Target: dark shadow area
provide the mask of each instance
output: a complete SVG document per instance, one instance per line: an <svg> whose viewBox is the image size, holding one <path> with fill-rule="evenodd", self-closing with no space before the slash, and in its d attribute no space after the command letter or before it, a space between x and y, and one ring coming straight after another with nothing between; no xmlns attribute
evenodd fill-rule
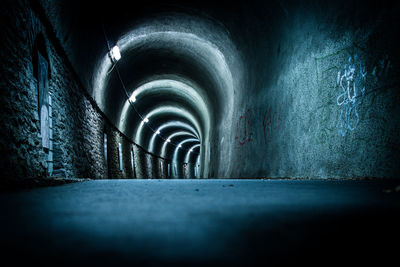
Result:
<svg viewBox="0 0 400 267"><path fill-rule="evenodd" d="M329 265L366 264L389 265L396 261L397 249L394 242L400 237L398 226L400 222L398 214L399 210L372 208L368 210L356 210L342 213L321 215L311 214L301 214L299 220L283 221L272 229L264 225L272 218L257 218L243 228L236 243L242 243L234 248L239 256L238 262L251 264L295 265L299 264L310 265Z"/></svg>
<svg viewBox="0 0 400 267"><path fill-rule="evenodd" d="M31 189L42 187L55 186L63 185L71 183L86 181L91 179L85 178L75 178L53 177L45 177L43 178L29 178L17 180L11 179L5 179L1 181L0 186L0 193L13 192L17 192L22 190Z"/></svg>
<svg viewBox="0 0 400 267"><path fill-rule="evenodd" d="M225 246L212 251L208 245L204 244L204 251L197 251L198 255L191 258L186 255L180 255L182 247L177 247L173 256L164 255L160 256L157 251L146 250L152 245L135 243L130 248L101 249L89 250L86 242L76 243L70 247L60 248L56 241L46 234L30 233L17 234L13 236L5 233L5 238L10 239L5 242L3 234L1 249L2 258L16 265L21 263L42 266L125 266L141 265L162 266L202 266L206 265L221 266L256 266L296 265L300 264L316 266L320 265L374 264L388 266L396 261L398 249L396 243L400 236L398 226L400 222L397 210L386 209L386 210L355 211L347 214L325 215L301 214L302 218L306 217L310 219L304 219L274 222L272 217L255 216L245 221L241 218L230 218L225 221L231 224L230 228L237 228L225 242ZM223 234L216 232L214 238L219 239L224 238ZM158 241L149 239L150 244ZM25 228L27 232L33 229ZM214 253L223 250L221 254ZM124 249L130 250L128 254ZM211 248L216 245L210 244Z"/></svg>

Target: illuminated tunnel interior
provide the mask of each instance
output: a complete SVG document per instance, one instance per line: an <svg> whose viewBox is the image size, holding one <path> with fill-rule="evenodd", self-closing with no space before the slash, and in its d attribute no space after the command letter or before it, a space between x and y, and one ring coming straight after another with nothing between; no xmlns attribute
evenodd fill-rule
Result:
<svg viewBox="0 0 400 267"><path fill-rule="evenodd" d="M359 262L385 259L389 262L397 254L388 240L398 240L400 150L400 77L399 20L400 4L390 1L331 0L211 1L153 0L143 1L3 0L1 4L0 59L0 212L5 215L0 226L7 233L0 238L2 256L34 263L64 265L191 265L246 266L258 263L276 265L307 263L318 263L317 257ZM23 257L13 257L18 251Z"/></svg>
<svg viewBox="0 0 400 267"><path fill-rule="evenodd" d="M159 11L154 17L143 18L131 28L115 32L113 19L104 21L102 26L103 34L103 47L99 47L99 54L95 60L95 68L88 72L88 82L92 84L90 93L100 108L117 126L118 130L132 139L134 143L161 157L167 157L171 162L173 177L193 177L195 167L197 178L210 177L211 154L217 154L220 149L217 141L221 135L221 129L231 126L234 102L234 90L242 86L243 72L241 60L235 47L229 37L227 30L216 21L208 17L185 12ZM117 61L108 53L116 46L121 58ZM189 130L193 136L173 135L184 130ZM136 178L146 178L139 174ZM200 145L191 150L194 144ZM141 161L138 157L135 163Z"/></svg>

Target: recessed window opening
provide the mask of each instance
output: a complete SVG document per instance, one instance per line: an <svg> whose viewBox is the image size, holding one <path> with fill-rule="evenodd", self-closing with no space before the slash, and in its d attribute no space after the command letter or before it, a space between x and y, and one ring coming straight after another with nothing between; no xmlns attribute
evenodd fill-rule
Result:
<svg viewBox="0 0 400 267"><path fill-rule="evenodd" d="M53 140L52 109L51 96L49 90L49 84L48 86L50 75L49 60L46 42L44 36L40 33L36 38L34 44L32 57L33 71L34 75L37 79L38 107L38 112L40 124L40 132L43 150L47 153L47 173L50 177L53 173Z"/></svg>
<svg viewBox="0 0 400 267"><path fill-rule="evenodd" d="M104 142L103 140L104 146L104 158L105 162L106 170L108 169L108 163L107 148L107 135L108 134L104 133Z"/></svg>
<svg viewBox="0 0 400 267"><path fill-rule="evenodd" d="M185 162L183 165L183 175L185 178L187 169L187 165Z"/></svg>
<svg viewBox="0 0 400 267"><path fill-rule="evenodd" d="M135 169L134 158L134 154L133 147L132 147L130 152L131 158L131 163L132 173L135 173Z"/></svg>
<svg viewBox="0 0 400 267"><path fill-rule="evenodd" d="M40 126L42 141L42 147L47 151L50 147L50 135L49 130L50 126L49 115L49 102L48 79L48 63L45 57L38 51L38 102L39 112Z"/></svg>
<svg viewBox="0 0 400 267"><path fill-rule="evenodd" d="M123 170L123 166L122 153L122 146L120 142L118 145L118 149L119 163L119 168L121 172Z"/></svg>

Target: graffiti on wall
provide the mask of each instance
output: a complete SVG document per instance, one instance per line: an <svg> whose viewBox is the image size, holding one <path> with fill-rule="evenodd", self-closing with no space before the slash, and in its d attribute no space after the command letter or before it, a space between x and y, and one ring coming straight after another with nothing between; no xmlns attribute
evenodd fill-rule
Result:
<svg viewBox="0 0 400 267"><path fill-rule="evenodd" d="M348 62L344 66L343 70L338 70L336 84L339 90L339 94L336 99L336 102L340 109L340 111L337 123L338 132L344 137L349 131L354 131L359 123L358 107L363 96L365 95L365 91L367 71L365 66L358 58L357 54L348 58Z"/></svg>
<svg viewBox="0 0 400 267"><path fill-rule="evenodd" d="M362 115L368 107L366 106L372 104L373 98L367 98L367 96L376 93L382 88L390 85L390 81L396 79L388 79L389 71L391 64L388 56L382 51L374 53L368 53L368 49L363 48L361 44L352 43L352 45L339 50L327 55L315 58L315 63L318 87L318 95L328 95L329 103L321 103L323 108L320 115L321 119L327 122L332 118L332 110L329 106L333 104L338 107L334 125L325 124L329 131L334 130L341 136L345 136L354 131L359 126Z"/></svg>
<svg viewBox="0 0 400 267"><path fill-rule="evenodd" d="M391 62L388 56L389 55L386 55L384 56L378 60L377 64L374 65L372 69L370 78L371 78L376 85L378 83L378 81L382 82L383 80L388 81L386 78L388 77L389 73L389 71L392 67Z"/></svg>
<svg viewBox="0 0 400 267"><path fill-rule="evenodd" d="M278 110L275 110L270 107L268 107L264 114L262 124L263 125L264 141L267 146L271 142L273 133L280 130L281 122L281 109L283 104L282 102L279 106Z"/></svg>
<svg viewBox="0 0 400 267"><path fill-rule="evenodd" d="M282 121L281 117L281 113L282 107L284 103L282 102L277 109L270 106L267 108L263 114L262 120L260 125L258 125L258 121L256 121L257 125L256 124L257 129L261 125L263 131L264 141L267 146L271 141L274 133L280 130ZM255 139L255 135L252 126L253 126L252 113L250 109L247 109L245 113L239 117L236 126L235 143L237 147L241 147L246 144L251 142Z"/></svg>
<svg viewBox="0 0 400 267"><path fill-rule="evenodd" d="M247 109L245 113L239 117L236 127L235 144L240 147L246 144L247 143L252 142L253 138L253 133L251 130L251 113L250 109Z"/></svg>

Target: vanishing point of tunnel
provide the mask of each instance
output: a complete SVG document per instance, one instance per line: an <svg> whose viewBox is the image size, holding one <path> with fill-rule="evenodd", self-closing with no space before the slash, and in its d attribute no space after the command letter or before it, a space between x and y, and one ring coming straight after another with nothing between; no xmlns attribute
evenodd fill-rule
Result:
<svg viewBox="0 0 400 267"><path fill-rule="evenodd" d="M0 183L0 258L12 266L28 265L51 266L224 266L360 264L376 262L380 267L398 259L400 199L400 4L393 1L330 0L212 1L151 0L147 1L35 0L0 0Z"/></svg>

